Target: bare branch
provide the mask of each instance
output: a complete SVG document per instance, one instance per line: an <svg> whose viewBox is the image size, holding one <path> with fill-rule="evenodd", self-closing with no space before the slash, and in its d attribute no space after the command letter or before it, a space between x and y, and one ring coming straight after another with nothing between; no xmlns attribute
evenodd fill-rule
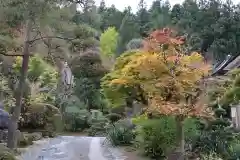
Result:
<svg viewBox="0 0 240 160"><path fill-rule="evenodd" d="M61 47L60 45L52 46L52 42L51 44L52 40L51 42L52 39L47 39L45 38L50 36L44 35L45 34L41 32L40 29L37 29L37 32L39 36L40 36L43 43L48 49L47 53L49 58L50 58L54 65L56 65L57 61L62 59L61 56L59 56L53 55L54 51L52 50L55 50L59 48L60 47Z"/></svg>
<svg viewBox="0 0 240 160"><path fill-rule="evenodd" d="M46 39L61 39L69 41L71 41L77 38L70 38L58 36L46 36L48 37L43 37L32 39L34 40L29 41L29 43L34 43L36 41Z"/></svg>
<svg viewBox="0 0 240 160"><path fill-rule="evenodd" d="M48 39L48 42L44 40L42 34L40 30L38 30L38 32L40 36L41 37L43 42L48 48L48 54L50 57L54 65L55 65L55 61L51 53L51 43L49 41L51 40Z"/></svg>

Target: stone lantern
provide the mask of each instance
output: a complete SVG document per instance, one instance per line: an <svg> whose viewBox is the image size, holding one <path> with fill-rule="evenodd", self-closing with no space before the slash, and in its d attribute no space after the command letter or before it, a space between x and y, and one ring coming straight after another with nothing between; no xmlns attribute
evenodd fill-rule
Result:
<svg viewBox="0 0 240 160"><path fill-rule="evenodd" d="M231 108L231 116L233 124L234 127L238 129L240 129L240 104L234 104L236 105L232 105Z"/></svg>

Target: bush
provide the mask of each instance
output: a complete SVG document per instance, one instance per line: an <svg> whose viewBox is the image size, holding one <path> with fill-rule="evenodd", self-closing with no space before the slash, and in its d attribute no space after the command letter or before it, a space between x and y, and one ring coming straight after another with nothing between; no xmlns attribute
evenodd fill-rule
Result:
<svg viewBox="0 0 240 160"><path fill-rule="evenodd" d="M228 159L233 157L231 149L233 143L238 139L237 135L239 134L234 133L234 132L233 128L229 127L222 127L224 126L219 123L223 124L228 123L227 120L221 119L223 120L217 119L213 123L209 123L207 128L201 131L199 135L197 136L196 137L192 143L192 152L205 154L207 155L213 152L214 152L220 156L224 159Z"/></svg>
<svg viewBox="0 0 240 160"><path fill-rule="evenodd" d="M126 50L140 49L142 46L143 48L143 40L141 39L133 39L129 41L126 47L128 49Z"/></svg>
<svg viewBox="0 0 240 160"><path fill-rule="evenodd" d="M121 115L115 113L111 113L107 115L107 117L111 124L115 123L116 122L121 119Z"/></svg>
<svg viewBox="0 0 240 160"><path fill-rule="evenodd" d="M46 131L42 131L42 136L44 137L48 137L52 138L56 137L57 133L56 135L56 132L45 130Z"/></svg>
<svg viewBox="0 0 240 160"><path fill-rule="evenodd" d="M149 157L154 158L163 158L167 156L170 152L174 151L177 144L176 143L177 132L176 131L176 123L174 117L172 117L162 116L157 119L147 119L143 115L143 117L137 120L137 118L136 117L135 122L137 122L141 126L138 132L139 132L140 145L144 151L144 154ZM193 119L187 119L184 124L185 134L187 138L194 137L196 133L197 135L197 128L195 124L195 120Z"/></svg>
<svg viewBox="0 0 240 160"><path fill-rule="evenodd" d="M116 123L116 124L111 126L107 131L107 138L111 143L112 145L117 146L128 145L132 144L136 137L136 133L131 129L125 125L124 125L121 123Z"/></svg>
<svg viewBox="0 0 240 160"><path fill-rule="evenodd" d="M34 132L36 133L31 133L27 134L27 137L31 137L33 141L36 141L41 139L42 137L42 133L40 132Z"/></svg>
<svg viewBox="0 0 240 160"><path fill-rule="evenodd" d="M166 156L166 155L169 151L173 149L176 143L176 132L175 123L174 119L171 119L167 117L159 119L149 120L148 120L143 123L142 122L142 127L140 133L142 140L141 146L143 147L145 155L146 155L152 158L160 158Z"/></svg>
<svg viewBox="0 0 240 160"><path fill-rule="evenodd" d="M52 117L53 118L53 122L54 130L59 133L60 132L64 131L63 130L63 126L64 128L62 116L61 114L57 114Z"/></svg>
<svg viewBox="0 0 240 160"><path fill-rule="evenodd" d="M231 150L231 159L235 159L233 160L238 159L240 158L240 146L239 142L237 143L232 145Z"/></svg>
<svg viewBox="0 0 240 160"><path fill-rule="evenodd" d="M38 129L40 130L45 129L46 126L50 124L53 125L54 125L54 119L53 117L58 114L60 115L58 108L50 104L40 103L33 103L25 108L26 111L21 115L21 119L19 122L19 128L22 130L34 130Z"/></svg>
<svg viewBox="0 0 240 160"><path fill-rule="evenodd" d="M65 123L65 129L69 131L77 131L78 129L83 130L89 127L89 123L88 120L90 115L88 111L85 109L81 109L83 110L77 110L77 112L67 113L66 113L64 117Z"/></svg>
<svg viewBox="0 0 240 160"><path fill-rule="evenodd" d="M115 113L123 116L124 114L125 116L125 105L120 105L122 106L115 107L110 110L111 113Z"/></svg>
<svg viewBox="0 0 240 160"><path fill-rule="evenodd" d="M19 138L18 142L18 146L21 147L25 147L33 144L34 138L34 136L32 135L23 135Z"/></svg>
<svg viewBox="0 0 240 160"><path fill-rule="evenodd" d="M96 111L97 110L93 111L92 110L92 115L90 119L89 118L89 122L91 125L89 132L89 135L94 136L105 136L106 134L106 127L108 124L108 120L107 118L103 116L102 112Z"/></svg>
<svg viewBox="0 0 240 160"><path fill-rule="evenodd" d="M13 154L9 152L1 152L0 155L0 160L16 160L15 156Z"/></svg>
<svg viewBox="0 0 240 160"><path fill-rule="evenodd" d="M91 124L93 125L89 128L88 133L89 136L105 136L106 134L106 123L104 122L101 122L97 123Z"/></svg>
<svg viewBox="0 0 240 160"><path fill-rule="evenodd" d="M103 113L97 110L92 110L91 112L91 116L89 117L88 122L91 126L88 131L88 135L91 136L105 136L106 134L106 127L108 123L108 119L104 116L103 117Z"/></svg>
<svg viewBox="0 0 240 160"><path fill-rule="evenodd" d="M0 160L16 160L16 159L14 155L9 148L8 148L2 144L0 144Z"/></svg>
<svg viewBox="0 0 240 160"><path fill-rule="evenodd" d="M211 153L208 155L203 155L201 156L201 160L223 160L223 159L219 157L216 153Z"/></svg>

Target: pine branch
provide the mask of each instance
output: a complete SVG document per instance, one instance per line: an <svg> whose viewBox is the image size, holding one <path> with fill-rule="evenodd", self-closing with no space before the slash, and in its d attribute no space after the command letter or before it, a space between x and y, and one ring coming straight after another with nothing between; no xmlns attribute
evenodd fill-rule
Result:
<svg viewBox="0 0 240 160"><path fill-rule="evenodd" d="M78 4L82 7L84 7L86 3L84 0L68 0L69 2Z"/></svg>
<svg viewBox="0 0 240 160"><path fill-rule="evenodd" d="M24 56L21 54L10 54L4 53L0 53L0 55L12 57L19 56Z"/></svg>

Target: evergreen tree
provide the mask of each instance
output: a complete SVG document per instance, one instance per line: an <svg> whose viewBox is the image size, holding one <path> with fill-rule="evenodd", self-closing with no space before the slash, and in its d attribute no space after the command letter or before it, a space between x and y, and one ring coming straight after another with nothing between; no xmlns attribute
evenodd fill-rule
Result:
<svg viewBox="0 0 240 160"><path fill-rule="evenodd" d="M150 17L149 12L148 12L146 4L144 0L140 0L139 4L138 5L138 10L136 14L136 20L138 24L139 28L139 33L142 37L146 37L147 36L150 29L150 19L149 19Z"/></svg>

